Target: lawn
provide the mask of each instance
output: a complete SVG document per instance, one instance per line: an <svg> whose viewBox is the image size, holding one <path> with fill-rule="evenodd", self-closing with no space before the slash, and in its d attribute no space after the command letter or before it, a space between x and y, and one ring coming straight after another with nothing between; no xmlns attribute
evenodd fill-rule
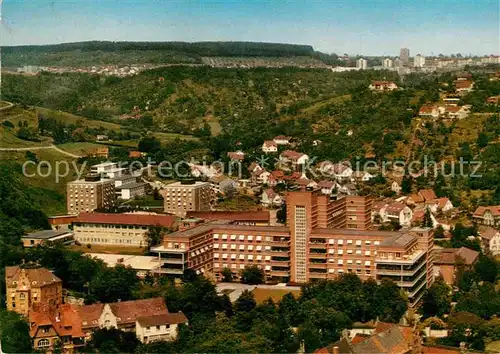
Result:
<svg viewBox="0 0 500 354"><path fill-rule="evenodd" d="M117 254L140 255L144 255L145 249L138 247L115 246L99 245L90 245L91 247L89 248L85 245L72 245L68 247L74 251L79 251L85 253L100 253Z"/></svg>
<svg viewBox="0 0 500 354"><path fill-rule="evenodd" d="M186 135L173 133L156 132L155 134L154 132L154 136L161 141L168 141L176 139L187 140L198 140L197 138L190 135Z"/></svg>
<svg viewBox="0 0 500 354"><path fill-rule="evenodd" d="M121 125L109 122L104 121L87 119L87 118L60 111L57 111L39 107L37 107L37 112L44 113L57 120L65 123L66 124L75 124L78 122L83 122L87 126L92 128L96 128L101 127L105 129L118 131L122 129Z"/></svg>
<svg viewBox="0 0 500 354"><path fill-rule="evenodd" d="M156 200L153 196L149 195L142 198L138 199L131 200L130 202L124 204L127 205L131 206L152 207L163 207L164 203L163 199Z"/></svg>
<svg viewBox="0 0 500 354"><path fill-rule="evenodd" d="M266 300L270 298L276 303L280 301L285 294L291 293L297 299L300 295L300 290L275 289L260 288L256 288L251 292L254 294L256 302L259 304L263 303Z"/></svg>

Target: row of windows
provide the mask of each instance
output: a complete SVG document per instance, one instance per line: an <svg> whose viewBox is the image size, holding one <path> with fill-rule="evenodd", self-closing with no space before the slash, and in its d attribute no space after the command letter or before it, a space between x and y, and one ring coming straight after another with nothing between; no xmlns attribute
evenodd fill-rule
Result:
<svg viewBox="0 0 500 354"><path fill-rule="evenodd" d="M100 243L119 244L132 244L132 240L128 239L129 240L119 239L111 239L103 238L83 237L79 237L76 239L80 242L88 243L93 242Z"/></svg>
<svg viewBox="0 0 500 354"><path fill-rule="evenodd" d="M260 245L256 245L255 248L256 251L260 251L264 250L269 251L273 248L272 247L268 245L264 246ZM229 248L232 250L236 250L237 248L241 251L245 251L245 245L240 244L238 248L236 244L231 244ZM215 249L219 249L219 245L222 250L228 249L229 244L224 244L218 245L220 244L214 244L213 247ZM246 248L249 252L254 250L254 245L247 245Z"/></svg>
<svg viewBox="0 0 500 354"><path fill-rule="evenodd" d="M245 255L240 253L239 258L238 255L237 254L233 254L229 255L225 253L221 255L218 253L214 253L214 256L213 254L214 259L219 259L220 255L223 260L224 259L228 259L229 258L234 260L238 258L237 257L241 260L245 260ZM259 260L271 261L271 256L254 255L250 254L246 256L247 260L255 260L253 259Z"/></svg>

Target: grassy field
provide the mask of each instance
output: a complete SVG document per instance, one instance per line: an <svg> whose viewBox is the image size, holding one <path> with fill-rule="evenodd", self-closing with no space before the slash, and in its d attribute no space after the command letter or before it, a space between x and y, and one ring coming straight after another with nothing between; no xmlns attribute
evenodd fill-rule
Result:
<svg viewBox="0 0 500 354"><path fill-rule="evenodd" d="M115 130L117 131L122 129L121 125L109 122L102 121L96 120L91 120L84 117L75 115L61 111L57 111L39 107L37 107L37 112L44 113L48 115L59 121L61 121L67 124L75 124L78 122L82 122L87 126L92 128L96 128L101 127L110 130Z"/></svg>
<svg viewBox="0 0 500 354"><path fill-rule="evenodd" d="M177 139L177 138L183 140L198 140L197 138L190 135L185 135L173 133L172 133L156 132L158 133L154 133L154 136L161 141L167 141Z"/></svg>
<svg viewBox="0 0 500 354"><path fill-rule="evenodd" d="M57 145L58 147L59 148L70 153L72 153L78 155L85 156L89 151L102 147L102 144L95 143L89 142L77 142L73 143L68 143Z"/></svg>
<svg viewBox="0 0 500 354"><path fill-rule="evenodd" d="M255 288L252 292L254 294L256 302L259 304L263 303L267 299L271 298L275 303L280 301L285 294L291 293L296 298L298 298L300 294L299 290L276 289Z"/></svg>
<svg viewBox="0 0 500 354"><path fill-rule="evenodd" d="M477 114L473 114L468 117L464 119L458 121L450 137L449 141L449 145L454 149L458 149L461 143L468 142L473 145L476 141L480 131L483 130L484 123L487 119L489 115Z"/></svg>
<svg viewBox="0 0 500 354"><path fill-rule="evenodd" d="M9 103L4 101L0 101L0 108L5 107L9 105Z"/></svg>
<svg viewBox="0 0 500 354"><path fill-rule="evenodd" d="M116 246L93 245L89 248L85 245L72 245L68 247L72 250L87 253L100 253L117 254L140 255L144 255L145 248L136 247Z"/></svg>

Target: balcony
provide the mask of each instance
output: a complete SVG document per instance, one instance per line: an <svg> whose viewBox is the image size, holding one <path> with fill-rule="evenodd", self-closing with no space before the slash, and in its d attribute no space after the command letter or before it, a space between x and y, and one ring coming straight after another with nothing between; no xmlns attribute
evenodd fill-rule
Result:
<svg viewBox="0 0 500 354"><path fill-rule="evenodd" d="M181 275L183 274L183 270L182 269L174 268L158 268L153 270L153 273L162 274L170 274Z"/></svg>
<svg viewBox="0 0 500 354"><path fill-rule="evenodd" d="M383 264L399 264L408 265L412 264L425 254L425 252L421 250L419 250L410 255L404 255L404 256L400 258L386 257L382 257L379 255L377 255L376 260L375 258L376 263Z"/></svg>
<svg viewBox="0 0 500 354"><path fill-rule="evenodd" d="M377 268L376 272L381 275L385 275L406 276L412 276L416 274L424 265L425 267L426 262L422 262L418 267L412 270L401 270L381 269Z"/></svg>
<svg viewBox="0 0 500 354"><path fill-rule="evenodd" d="M289 277L290 275L290 271L282 270L271 270L271 276L282 276Z"/></svg>

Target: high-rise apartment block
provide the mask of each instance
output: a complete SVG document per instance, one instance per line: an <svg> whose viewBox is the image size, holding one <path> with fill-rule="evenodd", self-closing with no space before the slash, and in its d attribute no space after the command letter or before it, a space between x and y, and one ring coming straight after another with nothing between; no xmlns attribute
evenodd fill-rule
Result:
<svg viewBox="0 0 500 354"><path fill-rule="evenodd" d="M407 48L401 48L400 53L400 61L401 65L406 66L409 64L410 52L411 51Z"/></svg>
<svg viewBox="0 0 500 354"><path fill-rule="evenodd" d="M197 181L182 181L166 185L162 192L164 200L164 211L170 213L183 217L185 216L187 211L209 211L212 198L212 192L210 183Z"/></svg>
<svg viewBox="0 0 500 354"><path fill-rule="evenodd" d="M433 235L429 229L414 229L402 232L392 232L371 230L370 217L371 201L362 197L346 197L335 201L315 190L290 191L287 195L287 227L278 227L249 225L239 225L226 221L216 221L196 224L191 228L165 235L163 245L150 249L165 261L163 272L180 275L187 267L202 273L210 273L221 279L223 269L229 268L236 278L246 266L257 265L264 271L267 281L303 284L310 281L322 279L331 279L342 274L353 273L364 279L373 278L379 281L384 278L392 279L403 289L407 291L411 303L415 304L422 296L425 290L432 282L432 259Z"/></svg>
<svg viewBox="0 0 500 354"><path fill-rule="evenodd" d="M414 58L414 67L424 67L425 63L425 57L420 54L417 54Z"/></svg>
<svg viewBox="0 0 500 354"><path fill-rule="evenodd" d="M393 60L389 58L385 58L382 63L384 68L392 68L393 66Z"/></svg>
<svg viewBox="0 0 500 354"><path fill-rule="evenodd" d="M97 209L106 209L114 206L116 201L115 186L113 179L101 179L101 175L89 175L83 179L72 181L67 184L67 208L68 214L78 214L81 212L90 212Z"/></svg>
<svg viewBox="0 0 500 354"><path fill-rule="evenodd" d="M358 58L356 62L356 66L358 69L365 70L367 69L367 60L366 60L362 58Z"/></svg>

